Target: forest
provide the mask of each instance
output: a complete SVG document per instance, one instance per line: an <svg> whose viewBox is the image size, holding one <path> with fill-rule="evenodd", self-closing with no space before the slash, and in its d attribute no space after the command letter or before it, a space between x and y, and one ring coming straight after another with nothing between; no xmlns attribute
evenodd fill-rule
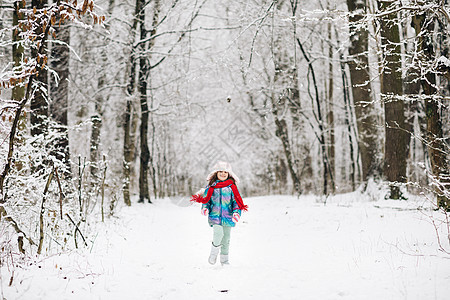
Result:
<svg viewBox="0 0 450 300"><path fill-rule="evenodd" d="M186 199L206 185L205 177L218 159L230 162L241 180L239 188L244 197L271 195L315 195L325 202L334 195L370 189L382 190L384 199L403 201L419 196L430 199L435 210L446 216L450 209L450 5L447 0L237 0L227 1L205 0L0 0L0 216L0 267L13 252L24 255L52 253L88 246L93 239L92 224L112 218L119 206L151 205L158 199Z"/></svg>

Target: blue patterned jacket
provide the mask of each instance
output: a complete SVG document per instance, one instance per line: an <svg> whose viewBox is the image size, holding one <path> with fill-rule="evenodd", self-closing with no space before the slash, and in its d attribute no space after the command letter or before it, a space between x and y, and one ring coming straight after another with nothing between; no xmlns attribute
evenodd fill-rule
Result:
<svg viewBox="0 0 450 300"><path fill-rule="evenodd" d="M235 223L232 220L233 213L237 213L241 216L241 211L235 199L230 185L226 187L216 189L215 188L210 200L206 204L202 204L202 209L207 208L209 212L208 222L210 226L219 225L231 227L235 227ZM203 197L204 196L205 198L210 187L206 187Z"/></svg>

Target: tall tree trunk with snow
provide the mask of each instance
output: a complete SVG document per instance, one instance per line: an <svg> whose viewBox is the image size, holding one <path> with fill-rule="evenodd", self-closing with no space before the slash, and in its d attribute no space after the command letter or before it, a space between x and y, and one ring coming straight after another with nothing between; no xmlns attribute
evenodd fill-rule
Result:
<svg viewBox="0 0 450 300"><path fill-rule="evenodd" d="M20 43L21 39L19 33L22 31L18 28L15 30L13 30L12 37L13 42L12 49L12 53L14 65L15 68L19 68L21 64L22 58L24 54L24 48ZM20 13L20 10L24 8L23 2L18 1L14 2L13 21L13 26L17 26L22 18L23 20L23 13ZM25 87L16 85L12 90L12 100L18 101L22 100L25 94Z"/></svg>
<svg viewBox="0 0 450 300"><path fill-rule="evenodd" d="M90 151L90 160L91 164L90 168L90 172L95 182L99 182L99 168L98 163L100 159L100 136L102 127L103 119L103 109L105 98L100 90L104 87L105 83L106 77L105 71L100 70L98 77L97 84L97 89L99 90L95 99L95 112L93 116L91 116L92 128L91 128ZM107 63L107 53L105 49L102 49L101 54L102 59L100 64L102 69ZM108 16L111 16L112 10L114 6L114 0L109 0L108 9ZM104 27L109 31L109 25L107 22Z"/></svg>
<svg viewBox="0 0 450 300"><path fill-rule="evenodd" d="M282 144L286 160L296 194L300 194L301 192L300 180L297 173L298 169L295 162L295 158L293 154L291 142L289 138L288 127L285 117L281 112L286 104L287 98L291 98L296 93L295 88L291 89L289 87L293 86L292 78L298 78L295 76L288 76L294 74L291 72L296 72L296 69L291 67L292 62L290 63L284 51L283 46L278 37L277 37L274 45L273 52L274 63L275 65L274 84L277 89L281 89L281 93L274 92L271 97L272 105L272 112L275 122L276 129L275 134L280 140Z"/></svg>
<svg viewBox="0 0 450 300"><path fill-rule="evenodd" d="M356 190L356 182L355 178L356 170L356 164L354 152L352 132L352 128L350 120L351 118L351 108L349 102L349 96L350 92L348 88L349 85L344 61L342 51L339 56L340 56L340 65L342 84L343 95L345 111L344 118L344 124L346 125L347 131L344 135L348 138L350 165L350 179L352 190ZM343 167L342 177L346 179L346 174L345 167Z"/></svg>
<svg viewBox="0 0 450 300"><path fill-rule="evenodd" d="M99 158L100 136L102 125L102 109L104 100L102 95L99 93L95 98L95 114L91 118L92 126L91 130L90 147L90 163L91 161L90 169L90 173L96 183L99 177L99 172L98 174L99 168L98 164ZM98 83L98 87L101 87L103 85L105 80L104 75L99 75Z"/></svg>
<svg viewBox="0 0 450 300"><path fill-rule="evenodd" d="M45 68L41 69L36 77L36 80L41 87L35 90L34 96L31 100L30 108L31 110L30 116L31 128L31 133L33 136L46 135L48 131L48 126L49 108L47 98L47 86L48 82L47 75L48 75L47 71ZM47 3L47 0L32 0L32 7L38 9L44 8ZM45 37L44 53L48 49L46 39ZM42 28L38 29L38 34L43 34L44 32ZM32 56L36 56L37 50L32 50Z"/></svg>
<svg viewBox="0 0 450 300"><path fill-rule="evenodd" d="M154 118L153 116L150 121L151 121L151 154L149 158L150 167L149 170L153 185L153 192L155 199L157 196L158 189L157 184L158 180L157 179L158 175L156 169L156 158L154 157L157 152L156 149L157 148L159 149L160 147L156 147L156 142L158 138L156 132L156 128ZM152 99L153 101L153 96Z"/></svg>
<svg viewBox="0 0 450 300"><path fill-rule="evenodd" d="M358 145L361 156L362 179L365 183L371 177L376 176L379 171L379 164L377 160L377 151L378 153L377 138L378 134L375 108L371 93L372 89L368 65L369 63L368 53L369 41L369 32L363 19L367 11L367 0L347 0L347 4L350 15L349 19L350 23L350 39L351 43L348 50L350 55L348 64L350 72L353 100L355 108L356 121L358 132Z"/></svg>
<svg viewBox="0 0 450 300"><path fill-rule="evenodd" d="M130 87L130 83L127 88L128 92L126 102L126 106L124 116L124 121L123 125L124 131L124 149L123 172L123 193L124 201L129 207L131 204L130 192L131 172L131 165L133 158L132 152L133 144L132 146L133 140L131 134L132 100L132 96L134 87ZM132 53L131 74L134 75L135 71L135 62Z"/></svg>
<svg viewBox="0 0 450 300"><path fill-rule="evenodd" d="M68 106L69 84L69 62L70 52L69 48L70 42L70 27L67 25L62 25L58 26L55 26L56 35L58 36L59 43L53 43L51 49L50 66L56 72L59 79L55 80L55 75L50 76L50 95L51 103L50 108L52 119L56 124L54 129L58 133L52 145L53 149L52 153L57 159L65 164L65 169L62 173L66 176L71 176L70 165L69 139L68 134Z"/></svg>
<svg viewBox="0 0 450 300"><path fill-rule="evenodd" d="M302 191L312 191L316 183L314 182L311 155L309 147L305 142L306 140L305 119L302 115L302 105L300 95L299 78L298 61L297 57L298 53L297 44L298 26L297 21L298 0L290 0L290 9L292 14L291 21L293 30L292 35L291 42L284 46L293 56L292 62L288 62L284 71L289 79L287 83L287 88L285 92L282 92L289 98L289 104L292 120L291 140L292 146L292 153L294 160L298 179L302 184ZM285 162L282 158L278 164L277 169L282 170L286 169ZM292 63L292 67L288 65Z"/></svg>
<svg viewBox="0 0 450 300"><path fill-rule="evenodd" d="M158 147L157 142L159 139L155 133L155 121L152 115L151 120L151 136L152 140L151 149L151 153L149 153L149 160L147 163L147 168L150 172L147 171L147 174L151 176L153 185L153 192L156 199L158 193L156 167L156 161L155 154ZM160 7L161 5L160 0L155 0L153 10L152 28L150 31L150 36L155 36L159 20ZM148 43L148 49L152 49L155 43L155 39L153 37ZM150 93L151 105L152 109L154 102L153 95L154 94ZM160 183L165 179L160 177L159 177ZM150 70L149 68L147 78L150 76ZM164 162L163 167L166 168L168 167ZM149 62L151 56L149 53L148 58ZM167 147L163 147L163 149L159 149L164 151ZM160 187L160 192L162 192L161 189Z"/></svg>
<svg viewBox="0 0 450 300"><path fill-rule="evenodd" d="M318 133L316 133L316 137L320 145L320 149L322 158L323 172L323 194L326 195L328 194L328 179L330 179L331 186L334 186L334 179L330 170L330 164L328 158L325 136L325 126L324 128L325 121L322 115L321 101L318 87L318 83L316 77L315 72L312 61L306 52L301 41L297 37L297 43L308 65L308 73L310 74L312 81L312 85L314 89L314 94L309 93L311 99L315 104L317 110L313 112L315 118L318 124Z"/></svg>
<svg viewBox="0 0 450 300"><path fill-rule="evenodd" d="M150 154L148 144L148 133L149 111L147 96L147 83L149 67L147 58L141 55L139 62L140 67L139 74L139 81L138 85L140 101L141 112L140 137L140 161L139 184L139 202L143 202L146 200L151 203L149 191L148 181L148 177ZM143 36L142 33L146 29L141 29L141 37L145 39L145 33Z"/></svg>
<svg viewBox="0 0 450 300"><path fill-rule="evenodd" d="M150 153L148 143L149 108L148 101L149 97L147 93L150 71L150 55L146 54L147 50L152 48L154 42L154 38L151 42L143 42L147 37L147 31L145 25L145 9L142 2L142 8L139 14L140 36L140 43L139 47L140 51L139 64L138 89L139 90L141 114L140 135L140 161L139 184L139 202L147 201L151 204L148 181L149 175L149 169ZM153 16L152 29L151 33L155 33L155 29L158 19L160 2L155 0L154 14Z"/></svg>
<svg viewBox="0 0 450 300"><path fill-rule="evenodd" d="M406 158L407 154L405 126L404 103L400 98L403 93L402 73L400 39L397 12L392 13L388 13L380 17L380 26L382 53L382 60L381 62L383 66L381 76L381 94L385 112L385 132L386 130L385 143L384 174L386 178L390 183L390 199L400 199L402 196L398 183L402 183L406 181ZM378 0L378 6L380 13L386 12L395 0L385 1Z"/></svg>
<svg viewBox="0 0 450 300"><path fill-rule="evenodd" d="M17 28L16 30L13 30L12 37L13 44L12 47L12 56L15 68L20 68L21 63L24 55L24 48L21 44L21 39L20 35L21 29ZM20 10L25 8L22 2L18 1L14 2L13 21L13 26L17 26L19 23L19 21L23 19L23 13L20 12ZM12 90L11 100L19 102L24 98L25 94L25 86L15 85ZM25 129L27 121L25 117L22 117L18 127L19 132ZM17 165L21 162L16 162Z"/></svg>
<svg viewBox="0 0 450 300"><path fill-rule="evenodd" d="M124 137L123 150L124 154L123 167L123 194L124 202L129 206L131 205L130 190L131 174L134 150L133 123L132 119L133 115L133 100L135 99L136 89L136 85L137 55L137 47L134 46L135 40L137 33L136 31L138 23L138 16L142 8L142 0L136 0L134 17L132 26L130 32L132 36L130 43L132 44L130 51L130 57L128 74L129 80L126 91L127 91L126 104L123 123L124 133Z"/></svg>
<svg viewBox="0 0 450 300"><path fill-rule="evenodd" d="M450 211L449 187L450 185L450 172L446 156L446 148L443 135L443 131L441 117L440 100L437 94L436 83L437 81L436 74L428 67L425 76L421 78L421 84L425 98L425 108L427 127L427 133L426 137L431 166L431 170L435 181L434 185L437 196L437 202L438 206ZM434 61L435 55L435 51L433 45L432 34L434 31L435 21L424 14L420 15L415 15L412 22L418 39L419 58L425 66L429 62Z"/></svg>
<svg viewBox="0 0 450 300"><path fill-rule="evenodd" d="M290 141L289 140L287 124L285 120L280 118L278 115L279 108L273 108L273 113L275 120L276 130L275 135L281 140L284 152L293 183L296 193L299 194L301 193L300 181L297 174L296 169L294 166L294 158L292 153ZM272 99L273 103L277 103L277 100L274 96Z"/></svg>
<svg viewBox="0 0 450 300"><path fill-rule="evenodd" d="M328 36L330 44L328 46L328 56L329 60L328 65L328 85L327 96L328 100L327 105L327 117L326 115L327 122L328 134L327 149L327 153L329 164L329 169L330 182L335 176L335 140L334 107L334 87L333 60L333 56L332 35L332 26L330 22L327 27L328 32ZM331 187L333 194L335 191L335 185L333 183Z"/></svg>

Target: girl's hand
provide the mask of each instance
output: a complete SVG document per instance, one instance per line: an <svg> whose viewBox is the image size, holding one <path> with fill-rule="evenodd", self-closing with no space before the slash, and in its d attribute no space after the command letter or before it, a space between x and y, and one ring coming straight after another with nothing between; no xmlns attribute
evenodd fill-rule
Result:
<svg viewBox="0 0 450 300"><path fill-rule="evenodd" d="M240 217L241 216L237 213L234 213L232 219L233 222L236 223L239 221Z"/></svg>
<svg viewBox="0 0 450 300"><path fill-rule="evenodd" d="M201 212L203 216L207 216L209 212L210 211L206 208L203 208Z"/></svg>

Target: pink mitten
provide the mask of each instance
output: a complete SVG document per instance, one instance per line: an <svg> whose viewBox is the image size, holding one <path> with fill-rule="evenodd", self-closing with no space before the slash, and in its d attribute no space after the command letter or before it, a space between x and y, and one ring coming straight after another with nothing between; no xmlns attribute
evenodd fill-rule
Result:
<svg viewBox="0 0 450 300"><path fill-rule="evenodd" d="M232 219L233 222L236 223L239 221L240 217L241 216L237 213L234 213Z"/></svg>
<svg viewBox="0 0 450 300"><path fill-rule="evenodd" d="M209 212L207 208L203 208L201 212L203 214L201 215L207 216Z"/></svg>

